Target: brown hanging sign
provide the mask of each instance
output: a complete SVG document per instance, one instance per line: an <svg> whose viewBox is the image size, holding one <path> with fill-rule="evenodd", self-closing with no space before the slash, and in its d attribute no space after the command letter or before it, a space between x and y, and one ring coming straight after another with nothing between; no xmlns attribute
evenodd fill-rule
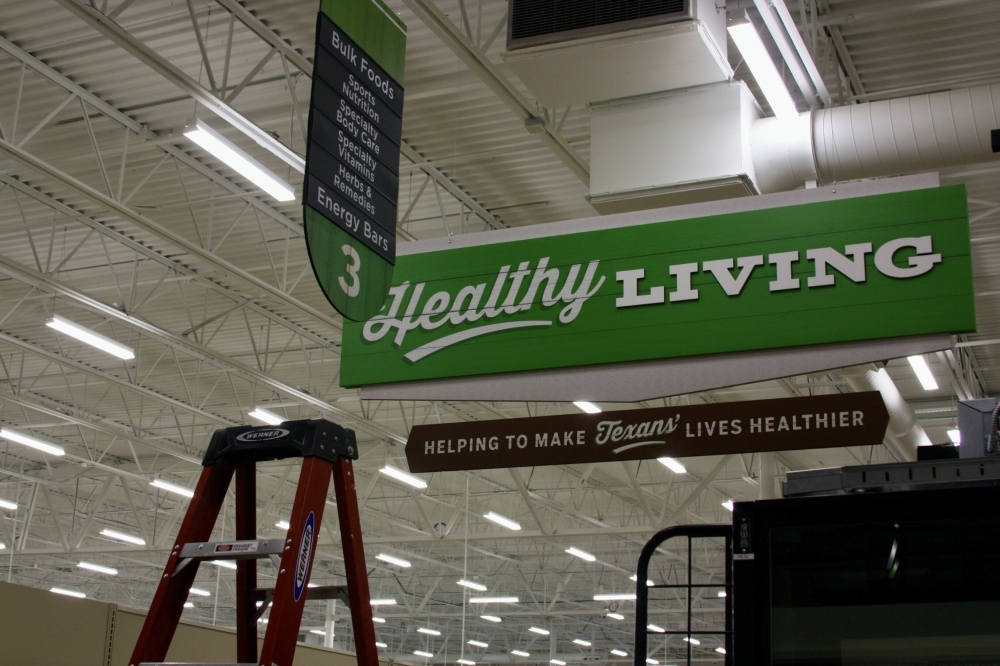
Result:
<svg viewBox="0 0 1000 666"><path fill-rule="evenodd" d="M614 461L872 445L881 445L890 418L878 391L792 398L604 412L597 414L579 414L414 426L404 448L411 473Z"/></svg>

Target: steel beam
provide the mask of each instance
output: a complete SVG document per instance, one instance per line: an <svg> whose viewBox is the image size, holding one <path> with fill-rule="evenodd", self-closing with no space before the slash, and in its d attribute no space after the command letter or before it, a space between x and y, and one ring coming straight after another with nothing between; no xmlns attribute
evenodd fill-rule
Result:
<svg viewBox="0 0 1000 666"><path fill-rule="evenodd" d="M237 376L253 384L263 384L335 418L348 420L361 429L375 436L405 444L406 438L390 429L351 413L310 394L292 387L259 370L242 364L206 346L160 328L137 316L129 314L95 299L74 288L0 254L0 272L45 292L54 293L72 300L97 314L122 322L146 334L161 343Z"/></svg>

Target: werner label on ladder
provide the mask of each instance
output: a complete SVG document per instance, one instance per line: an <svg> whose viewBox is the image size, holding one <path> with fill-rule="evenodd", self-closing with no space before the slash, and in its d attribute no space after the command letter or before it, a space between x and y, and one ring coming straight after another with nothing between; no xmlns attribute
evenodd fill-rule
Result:
<svg viewBox="0 0 1000 666"><path fill-rule="evenodd" d="M341 599L350 606L359 666L377 666L378 662L352 461L358 457L355 433L325 420L286 421L279 427L237 427L216 431L203 460L203 470L171 552L142 630L129 662L130 666L154 666L164 661L201 561L231 559L237 564L237 661L240 665L291 666L306 600ZM256 462L301 457L303 461L289 526L284 539L257 539L255 468ZM334 481L342 539L347 586L307 587L331 476ZM209 541L230 484L236 478L236 540L220 542ZM257 588L256 559L269 557L279 572L273 589ZM257 656L257 620L270 606L271 611L261 653Z"/></svg>

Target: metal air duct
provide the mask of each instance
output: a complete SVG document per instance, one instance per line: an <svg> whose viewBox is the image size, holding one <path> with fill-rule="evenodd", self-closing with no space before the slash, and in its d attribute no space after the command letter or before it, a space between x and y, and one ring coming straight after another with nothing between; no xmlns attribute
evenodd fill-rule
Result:
<svg viewBox="0 0 1000 666"><path fill-rule="evenodd" d="M983 162L999 157L992 151L991 131L1000 128L1000 83L944 92L816 110L802 114L798 120L787 124L773 117L754 121L750 138L753 163L760 192L767 193L794 189L809 181L828 183L934 170L945 167Z"/></svg>

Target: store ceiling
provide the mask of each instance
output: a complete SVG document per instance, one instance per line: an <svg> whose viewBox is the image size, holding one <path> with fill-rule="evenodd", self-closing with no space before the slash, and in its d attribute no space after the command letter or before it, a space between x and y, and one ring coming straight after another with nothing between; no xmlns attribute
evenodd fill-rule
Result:
<svg viewBox="0 0 1000 666"><path fill-rule="evenodd" d="M125 38L114 42L66 9L69 0L0 1L0 127L8 146L0 155L0 423L59 442L69 455L57 459L17 445L0 444L0 499L17 502L17 511L0 510L0 574L26 585L72 587L98 599L145 608L184 503L148 485L155 476L192 486L208 439L216 428L245 423L253 406L261 404L291 419L323 416L357 429L362 453L356 466L373 596L398 599L377 629L390 654L422 663L411 651L430 648L438 661L455 660L467 638L478 637L506 660L515 648L549 655L548 639L526 631L533 624L554 630L558 653L579 650L568 641L584 635L602 660L631 645L631 603L622 604L625 621L608 620L594 593L629 591L639 549L651 533L668 523L728 521L722 501L758 498L758 457L686 459L687 475L676 475L655 461L428 475L426 491L412 491L376 471L386 463L406 467L401 444L412 424L575 412L570 404L361 402L356 391L338 388L340 325L312 277L302 239L300 203L277 203L183 138L178 129L197 115L298 187L303 177L202 107L154 67L122 49L129 42L145 47L208 89L225 87L231 107L301 155L310 81L297 64L312 55L316 2L293 1L119 0L92 3L124 29ZM416 239L593 216L585 186L410 8L433 3L464 33L460 0L388 0L409 28L400 195L400 227ZM989 0L909 2L789 1L837 105L1000 81L1000 7ZM955 352L975 393L997 393L1000 378L1000 163L946 169L941 181L968 186L980 330ZM944 443L955 422L953 375L943 357L931 357L940 391L923 392L905 360L890 360L888 370L935 443ZM503 63L506 2L464 0L470 40L532 104L532 97ZM667 399L677 405L851 390L837 372ZM263 464L259 484L261 534L277 534L276 521L288 518L298 470L295 463ZM232 572L205 566L197 584L211 590L185 617L233 626ZM55 312L136 348L137 359L125 363L59 335L43 324ZM846 448L778 454L779 473L792 469L888 461L888 450ZM461 577L476 577L494 593L521 597L521 605L490 609L506 621L483 623L471 609L463 620ZM537 108L585 160L589 153L589 110ZM314 581L342 582L335 515L327 514ZM104 527L145 536L149 547L128 547L98 534ZM489 509L520 521L524 530L514 534L481 518ZM258 31L289 44L276 50L225 7L259 18ZM83 560L115 567L119 576L109 577L75 567ZM378 551L404 557L414 565L406 570L373 559ZM306 626L321 627L325 610L318 604L307 611ZM592 565L563 552L574 544L600 560ZM191 15L203 37L212 75L203 62ZM731 44L731 65L756 89ZM418 625L443 630L440 639L413 632ZM741 0L729 4L730 15L753 6ZM349 648L349 632L341 629L337 644ZM232 535L231 516L216 536Z"/></svg>

